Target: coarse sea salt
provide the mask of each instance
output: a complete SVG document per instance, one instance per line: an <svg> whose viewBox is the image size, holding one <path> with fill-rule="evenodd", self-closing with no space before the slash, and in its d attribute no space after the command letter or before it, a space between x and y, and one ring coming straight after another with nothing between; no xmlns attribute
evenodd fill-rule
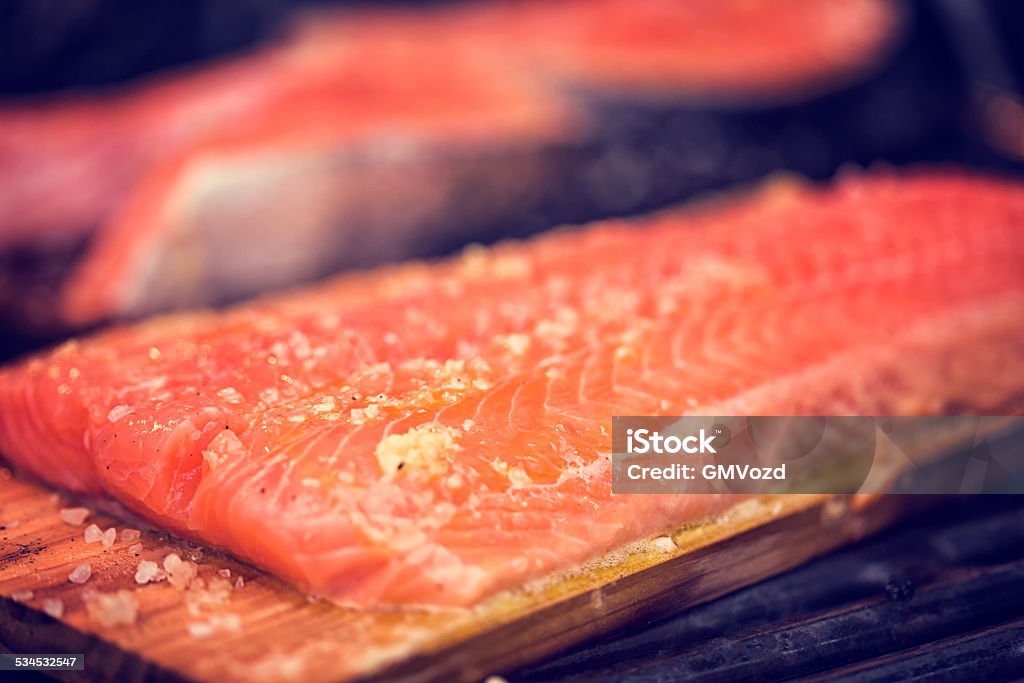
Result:
<svg viewBox="0 0 1024 683"><path fill-rule="evenodd" d="M141 530L130 528L126 528L121 530L119 537L121 541L130 543L139 540L141 537Z"/></svg>
<svg viewBox="0 0 1024 683"><path fill-rule="evenodd" d="M117 531L113 526L104 531L101 540L102 544L104 548L109 548L113 546L117 539Z"/></svg>
<svg viewBox="0 0 1024 683"><path fill-rule="evenodd" d="M92 574L91 565L88 563L81 563L75 567L73 571L69 574L68 578L70 582L78 584L83 584L87 582Z"/></svg>
<svg viewBox="0 0 1024 683"><path fill-rule="evenodd" d="M157 582L168 576L159 566L155 561L147 560L143 560L139 562L134 578L135 582L139 584L144 584L152 582Z"/></svg>
<svg viewBox="0 0 1024 683"><path fill-rule="evenodd" d="M237 632L241 627L241 619L237 614L229 613L227 614L215 615L205 622L194 622L189 624L187 628L189 635L196 639L200 639L209 637L217 631L228 631Z"/></svg>
<svg viewBox="0 0 1024 683"><path fill-rule="evenodd" d="M91 618L106 627L134 624L138 613L138 604L132 592L122 589L115 592L107 593L92 591L85 593L83 597L89 614Z"/></svg>
<svg viewBox="0 0 1024 683"><path fill-rule="evenodd" d="M678 548L672 538L667 536L654 538L649 544L655 549L663 553L670 553L675 551Z"/></svg>
<svg viewBox="0 0 1024 683"><path fill-rule="evenodd" d="M220 605L229 602L232 588L232 583L228 579L218 577L210 580L209 585L205 585L202 579L195 579L185 595L185 601L188 612L194 616L199 616L206 607L214 605Z"/></svg>
<svg viewBox="0 0 1024 683"><path fill-rule="evenodd" d="M59 510L60 519L65 523L76 526L83 524L86 519L91 513L89 509L82 507L73 507L71 508L63 508Z"/></svg>
<svg viewBox="0 0 1024 683"><path fill-rule="evenodd" d="M43 601L42 606L44 613L56 619L58 619L63 616L65 609L63 601L58 598L48 598Z"/></svg>
<svg viewBox="0 0 1024 683"><path fill-rule="evenodd" d="M35 593L31 590L19 590L11 593L11 597L14 601L19 602L25 602L31 600Z"/></svg>
<svg viewBox="0 0 1024 683"><path fill-rule="evenodd" d="M84 532L84 542L88 544L99 542L103 540L104 536L102 530L94 523L87 526Z"/></svg>
<svg viewBox="0 0 1024 683"><path fill-rule="evenodd" d="M197 572L197 566L191 561L184 560L176 553L171 553L164 557L163 566L168 576L168 582L173 586L180 589L186 588L196 578Z"/></svg>

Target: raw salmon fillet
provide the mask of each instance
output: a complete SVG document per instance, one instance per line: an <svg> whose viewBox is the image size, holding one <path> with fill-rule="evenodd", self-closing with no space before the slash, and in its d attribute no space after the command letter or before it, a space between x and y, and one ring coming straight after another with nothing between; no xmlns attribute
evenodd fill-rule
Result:
<svg viewBox="0 0 1024 683"><path fill-rule="evenodd" d="M889 0L850 0L841 3L819 0L492 0L485 2L455 3L415 15L374 11L355 23L355 30L372 41L411 30L431 36L431 40L472 44L479 55L497 50L527 65L533 73L566 89L677 97L707 96L742 101L798 98L846 83L877 63L899 35L901 8Z"/></svg>
<svg viewBox="0 0 1024 683"><path fill-rule="evenodd" d="M643 414L902 414L1000 411L1024 394L1024 185L938 172L902 177L880 174L842 179L830 190L781 181L736 203L721 202L466 252L454 260L371 271L218 313L179 314L107 331L23 361L0 373L0 451L19 469L75 493L112 498L167 529L225 548L318 594L352 604L473 605L484 597L719 511L734 499L709 495L611 495L610 417Z"/></svg>
<svg viewBox="0 0 1024 683"><path fill-rule="evenodd" d="M462 47L421 43L413 32L400 41L373 44L338 29L338 22L327 21L316 30L297 26L280 40L255 51L207 67L160 75L122 87L4 102L0 109L0 249L32 241L58 243L77 240L104 221L150 166L175 159L186 149L213 140L222 144L237 141L260 127L280 128L283 121L296 137L329 125L349 139L374 128L390 132L394 146L423 139L468 144L482 140L531 140L537 134L543 139L558 132L564 111L552 95L525 81L520 67L503 64L496 53L468 56Z"/></svg>
<svg viewBox="0 0 1024 683"><path fill-rule="evenodd" d="M503 72L495 62L452 51L448 58L425 60L419 51L378 45L363 55L351 50L348 67L372 61L372 71L354 70L334 76L330 84L277 112L268 112L172 153L142 174L122 205L113 212L64 286L61 320L75 326L112 318L133 318L177 308L230 301L331 274L341 269L399 260L415 252L416 246L436 244L501 216L527 197L551 174L538 150L556 138L571 139L569 111L526 82ZM226 250L235 253L228 263L222 258Z"/></svg>

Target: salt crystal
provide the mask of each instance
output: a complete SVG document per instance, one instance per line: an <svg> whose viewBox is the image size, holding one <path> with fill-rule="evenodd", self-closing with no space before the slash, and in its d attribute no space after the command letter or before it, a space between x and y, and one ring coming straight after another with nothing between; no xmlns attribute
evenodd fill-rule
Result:
<svg viewBox="0 0 1024 683"><path fill-rule="evenodd" d="M141 531L137 529L125 528L120 533L120 540L123 542L131 542L139 540L141 537Z"/></svg>
<svg viewBox="0 0 1024 683"><path fill-rule="evenodd" d="M229 602L232 583L226 578L212 578L207 588L202 579L196 578L185 594L185 602L190 614L198 617L202 612L202 608L211 605L220 605Z"/></svg>
<svg viewBox="0 0 1024 683"><path fill-rule="evenodd" d="M530 345L530 336L523 334L509 334L498 338L497 341L506 349L514 355L518 356L522 356L526 351Z"/></svg>
<svg viewBox="0 0 1024 683"><path fill-rule="evenodd" d="M188 625L188 632L191 637L199 639L208 637L212 635L215 630L211 624L203 622L195 622Z"/></svg>
<svg viewBox="0 0 1024 683"><path fill-rule="evenodd" d="M82 563L75 567L75 569L70 573L68 578L70 582L78 584L83 584L88 581L92 572L90 563Z"/></svg>
<svg viewBox="0 0 1024 683"><path fill-rule="evenodd" d="M228 600L232 587L232 583L225 578L214 578L210 580L207 592L211 597L211 599L217 602L222 602Z"/></svg>
<svg viewBox="0 0 1024 683"><path fill-rule="evenodd" d="M155 561L147 560L143 560L139 562L134 578L137 584L144 584L158 580L158 575L162 573L158 565Z"/></svg>
<svg viewBox="0 0 1024 683"><path fill-rule="evenodd" d="M84 596L87 609L91 617L103 626L108 627L125 624L132 624L136 622L138 611L138 604L132 592L123 589L113 593L91 592Z"/></svg>
<svg viewBox="0 0 1024 683"><path fill-rule="evenodd" d="M234 585L236 589L239 589L243 587L245 583L243 577L239 576L236 580Z"/></svg>
<svg viewBox="0 0 1024 683"><path fill-rule="evenodd" d="M31 590L20 590L12 592L11 597L14 601L19 602L25 602L31 600L35 593Z"/></svg>
<svg viewBox="0 0 1024 683"><path fill-rule="evenodd" d="M84 530L84 541L88 544L99 542L104 539L104 534L96 524L91 524Z"/></svg>
<svg viewBox="0 0 1024 683"><path fill-rule="evenodd" d="M318 403L313 406L314 413L315 412L321 413L334 411L336 408L336 404L335 399L331 396L326 396Z"/></svg>
<svg viewBox="0 0 1024 683"><path fill-rule="evenodd" d="M85 520L90 514L90 510L83 507L74 507L72 508L63 508L59 510L60 519L67 524L77 526L83 524Z"/></svg>
<svg viewBox="0 0 1024 683"><path fill-rule="evenodd" d="M239 403L243 400L243 396L233 387L227 387L217 392L217 395L229 402L234 403Z"/></svg>
<svg viewBox="0 0 1024 683"><path fill-rule="evenodd" d="M237 632L241 627L241 619L237 614L229 613L230 614L215 615L205 622L194 622L189 624L187 628L190 635L194 638L200 639L210 637L215 631L222 630Z"/></svg>
<svg viewBox="0 0 1024 683"><path fill-rule="evenodd" d="M230 578L232 572L227 568L217 570L217 573L220 577L225 578Z"/></svg>
<svg viewBox="0 0 1024 683"><path fill-rule="evenodd" d="M117 532L114 527L110 527L103 532L102 539L102 544L104 548L109 548L113 546L117 539Z"/></svg>
<svg viewBox="0 0 1024 683"><path fill-rule="evenodd" d="M241 629L241 619L238 614L231 613L220 615L214 616L211 621L215 626L224 630L237 631Z"/></svg>
<svg viewBox="0 0 1024 683"><path fill-rule="evenodd" d="M672 538L667 536L663 536L653 539L651 542L651 546L662 553L670 553L675 551L677 547Z"/></svg>
<svg viewBox="0 0 1024 683"><path fill-rule="evenodd" d="M176 571L182 563L180 556L176 553L171 553L164 557L163 563L164 569L169 572Z"/></svg>
<svg viewBox="0 0 1024 683"><path fill-rule="evenodd" d="M62 618L65 609L63 601L57 598L50 598L43 601L42 606L44 613L56 619Z"/></svg>
<svg viewBox="0 0 1024 683"><path fill-rule="evenodd" d="M143 549L143 543L137 543L129 546L128 551L131 553L136 554L140 553Z"/></svg>
<svg viewBox="0 0 1024 683"><path fill-rule="evenodd" d="M180 589L186 588L196 577L198 569L196 565L190 561L184 561L175 553L170 553L164 559L163 565L168 577L168 582L173 586Z"/></svg>
<svg viewBox="0 0 1024 683"><path fill-rule="evenodd" d="M513 489L525 488L529 486L534 482L525 469L520 466L514 466L508 470L507 474Z"/></svg>

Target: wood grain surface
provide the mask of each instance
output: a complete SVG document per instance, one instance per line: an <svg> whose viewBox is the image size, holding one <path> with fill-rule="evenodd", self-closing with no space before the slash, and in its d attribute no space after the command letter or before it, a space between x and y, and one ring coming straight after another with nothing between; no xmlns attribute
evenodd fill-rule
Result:
<svg viewBox="0 0 1024 683"><path fill-rule="evenodd" d="M788 496L745 500L714 521L676 530L670 543L640 545L582 569L498 595L473 610L351 609L311 599L270 575L227 556L153 531L143 530L141 552L128 550L132 543L119 540L111 547L84 543L84 527L90 523L121 529L136 526L95 511L82 526L62 522L58 510L73 503L31 482L10 478L0 483L0 649L21 653L80 652L86 655L86 671L60 674L67 681L114 681L321 682L359 679L472 681L531 662L635 620L655 618L709 600L782 571L881 528L908 511L909 497ZM206 589L172 587L167 581L138 585L134 578L140 560L162 561L171 551L196 560ZM135 623L105 627L86 607L86 589L108 593L128 589L139 605ZM231 590L224 601L209 605L209 585L223 574L230 570ZM83 561L91 564L93 574L84 586L69 582L68 575ZM42 612L45 600L60 599L66 610L57 620Z"/></svg>

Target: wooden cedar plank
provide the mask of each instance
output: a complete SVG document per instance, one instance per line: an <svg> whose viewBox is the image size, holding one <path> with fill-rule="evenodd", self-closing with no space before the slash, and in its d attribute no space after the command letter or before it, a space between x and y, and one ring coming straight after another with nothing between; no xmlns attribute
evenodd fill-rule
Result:
<svg viewBox="0 0 1024 683"><path fill-rule="evenodd" d="M245 579L245 586L233 591L228 605L191 615L182 593L165 582L138 587L132 579L139 559L160 559L171 551L187 554L193 547L157 532L145 532L141 557L132 556L123 541L108 549L82 541L83 528L61 523L57 512L63 504L51 492L14 478L0 485L0 525L19 522L0 534L0 646L14 652L85 652L87 672L64 674L66 680L113 681L333 681L363 677L410 680L477 680L495 671L523 665L636 619L653 618L711 599L797 565L810 558L877 530L908 510L912 499L901 497L875 499L861 510L851 510L850 499L801 496L750 501L735 508L718 524L697 526L674 534L681 550L667 554L648 549L581 573L495 597L477 610L407 610L361 611L310 600L276 578L208 549L200 561L200 575L209 579L222 567ZM104 591L133 589L141 607L136 625L103 628L89 617L81 599L82 588L66 580L73 566L87 560L94 565L89 585ZM241 616L242 630L200 639L189 636L187 625L227 611ZM37 612L44 598L62 598L68 609L59 621ZM127 526L100 513L89 518L103 528ZM23 605L13 601L10 594L30 588L35 595Z"/></svg>

